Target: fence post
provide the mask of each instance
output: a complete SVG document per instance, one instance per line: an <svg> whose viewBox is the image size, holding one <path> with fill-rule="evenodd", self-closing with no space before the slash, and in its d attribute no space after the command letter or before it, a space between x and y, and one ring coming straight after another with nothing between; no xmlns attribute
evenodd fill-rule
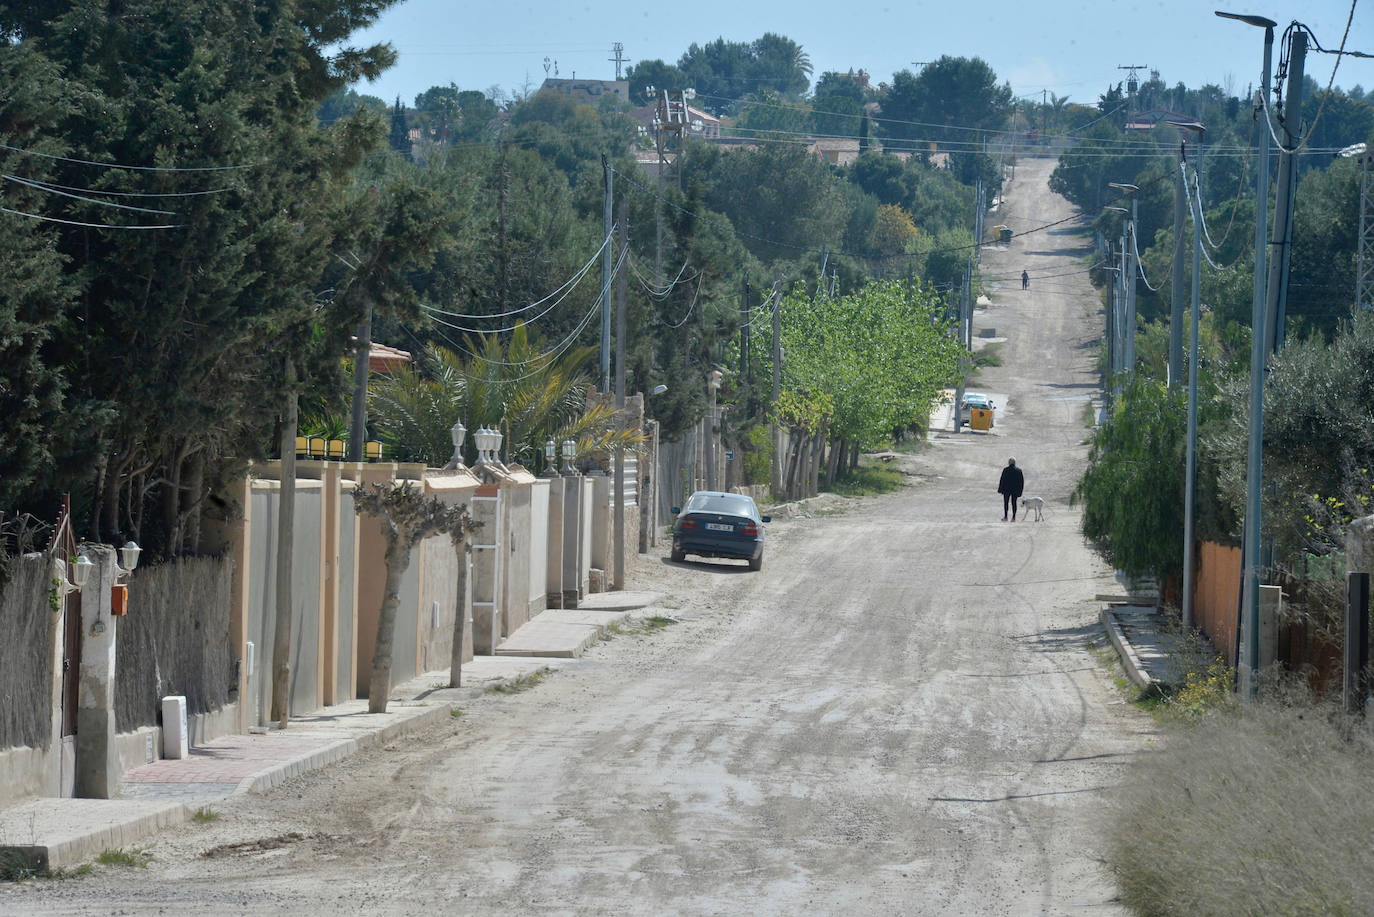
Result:
<svg viewBox="0 0 1374 917"><path fill-rule="evenodd" d="M1370 652L1369 635L1369 616L1370 574L1363 572L1347 573L1347 588L1344 657L1344 708L1347 713L1360 714L1364 713L1368 692L1368 669Z"/></svg>

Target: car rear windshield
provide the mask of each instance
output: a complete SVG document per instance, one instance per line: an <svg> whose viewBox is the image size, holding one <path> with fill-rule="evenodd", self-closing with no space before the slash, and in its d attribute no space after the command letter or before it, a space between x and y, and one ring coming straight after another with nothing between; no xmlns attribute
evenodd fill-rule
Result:
<svg viewBox="0 0 1374 917"><path fill-rule="evenodd" d="M712 512L751 517L756 516L756 508L751 498L742 495L711 493L698 493L691 496L685 508L685 512Z"/></svg>

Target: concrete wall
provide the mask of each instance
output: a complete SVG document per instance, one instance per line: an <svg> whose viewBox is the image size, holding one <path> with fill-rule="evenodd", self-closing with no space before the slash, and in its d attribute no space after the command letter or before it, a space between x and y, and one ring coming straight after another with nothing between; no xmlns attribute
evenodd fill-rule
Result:
<svg viewBox="0 0 1374 917"><path fill-rule="evenodd" d="M296 485L295 515L292 548L292 613L290 654L290 711L297 714L313 711L322 705L324 671L321 664L324 636L321 626L323 579L324 495L321 481L297 480ZM271 717L272 664L275 637L276 603L276 569L280 487L279 481L255 480L252 485L250 524L251 553L248 585L247 639L254 643L253 668L245 694L245 717L247 726L264 725Z"/></svg>
<svg viewBox="0 0 1374 917"><path fill-rule="evenodd" d="M528 566L528 617L532 618L547 608L550 537L549 514L550 481L546 478L535 479L531 486L529 555Z"/></svg>
<svg viewBox="0 0 1374 917"><path fill-rule="evenodd" d="M586 479L592 491L591 536L589 556L589 567L608 572L611 566L611 535L612 529L610 516L613 478L608 475L594 474L588 475Z"/></svg>
<svg viewBox="0 0 1374 917"><path fill-rule="evenodd" d="M458 555L448 534L427 539L422 544L424 577L421 586L421 602L422 608L419 641L421 672L437 671L450 665L454 621L459 607L457 592Z"/></svg>
<svg viewBox="0 0 1374 917"><path fill-rule="evenodd" d="M532 494L534 478L526 472L513 475L513 480L503 484L505 520L505 543L503 567L503 605L501 612L503 627L502 636L506 637L529 621L530 613L533 526L533 509Z"/></svg>

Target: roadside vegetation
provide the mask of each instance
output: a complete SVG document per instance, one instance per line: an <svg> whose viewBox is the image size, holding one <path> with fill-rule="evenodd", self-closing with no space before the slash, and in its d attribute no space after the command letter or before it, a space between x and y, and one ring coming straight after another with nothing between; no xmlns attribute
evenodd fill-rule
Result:
<svg viewBox="0 0 1374 917"><path fill-rule="evenodd" d="M1281 626L1298 635L1291 656L1267 674L1261 702L1241 704L1231 660L1193 648L1178 685L1144 696L1127 684L1125 693L1158 720L1161 735L1122 780L1104 817L1108 862L1117 877L1123 901L1139 914L1361 914L1374 912L1374 886L1366 850L1351 842L1374 817L1374 747L1368 727L1339 711L1339 652L1343 640L1345 539L1351 521L1374 511L1374 379L1374 319L1353 305L1358 166L1350 161L1310 158L1300 163L1284 346L1270 360L1264 391L1263 536L1272 561L1261 574L1286 592ZM1124 110L1110 92L1099 103L1104 118L1062 156L1050 185L1093 215L1102 239L1120 239L1126 194L1108 182L1135 185L1143 269L1151 283L1140 286L1134 362L1105 418L1091 433L1089 465L1072 496L1083 508L1083 530L1110 563L1133 579L1154 578L1176 615L1183 563L1186 384L1166 385L1173 249L1172 200L1178 137L1169 126L1154 129L1155 145L1122 143ZM1197 539L1239 547L1244 510L1252 285L1253 162L1241 155L1207 162L1208 256L1221 267L1204 266L1201 278L1196 514ZM1250 107L1213 90L1170 89L1154 74L1139 88L1140 106L1185 112L1208 125L1208 144L1249 148ZM1344 144L1374 137L1374 111L1361 89L1332 92L1310 142ZM1094 268L1109 304L1111 277L1102 261ZM1190 224L1181 244L1193 243Z"/></svg>
<svg viewBox="0 0 1374 917"><path fill-rule="evenodd" d="M1253 707L1224 702L1181 719L1175 716L1156 745L1133 762L1112 795L1113 802L1103 815L1108 844L1105 857L1116 877L1122 901L1137 914L1280 915L1357 915L1374 913L1374 886L1365 839L1374 816L1374 741L1368 728L1343 716L1331 700L1317 700L1302 692L1275 692Z"/></svg>

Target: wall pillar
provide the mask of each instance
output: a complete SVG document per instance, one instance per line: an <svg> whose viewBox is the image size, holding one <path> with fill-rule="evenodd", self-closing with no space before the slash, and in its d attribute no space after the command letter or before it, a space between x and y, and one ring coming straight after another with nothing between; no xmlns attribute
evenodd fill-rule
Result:
<svg viewBox="0 0 1374 917"><path fill-rule="evenodd" d="M83 798L108 799L118 797L122 770L115 740L116 730L114 695L117 619L111 615L111 591L115 585L116 569L114 548L103 545L87 545L84 550L95 566L82 592L82 651L76 747L75 796Z"/></svg>

